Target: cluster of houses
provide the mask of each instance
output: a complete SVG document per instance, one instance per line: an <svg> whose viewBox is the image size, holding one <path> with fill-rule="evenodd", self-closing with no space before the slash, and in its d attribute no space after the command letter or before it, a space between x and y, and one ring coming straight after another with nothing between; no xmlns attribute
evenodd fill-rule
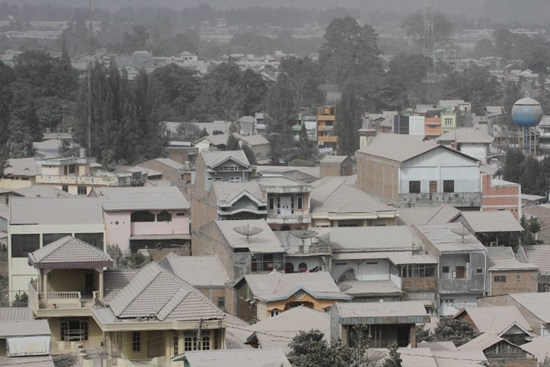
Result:
<svg viewBox="0 0 550 367"><path fill-rule="evenodd" d="M548 283L549 259L546 245L522 246L517 239L524 230L518 220L526 210L549 210L542 205L524 208L520 185L491 178L481 165L487 145L428 141L409 135L387 134L370 130L363 137L355 158L326 155L317 167L252 166L243 150L228 151L220 147L170 147L169 158L160 158L105 174L90 157L10 160L2 176L0 195L0 226L8 257L9 303L28 307L0 307L0 365L50 365L70 359L82 365L155 366L227 366L230 360L240 366L276 365L290 366L288 344L300 330L320 329L328 340L335 338L353 347L359 323L368 326L369 353L379 353L382 362L391 343L398 343L404 366L451 366L450 360L463 366L500 363L506 366L536 366L545 362L550 348L550 324ZM459 347L449 342L419 343L415 331L419 325L435 325L440 317L453 317L469 322L480 336Z"/></svg>

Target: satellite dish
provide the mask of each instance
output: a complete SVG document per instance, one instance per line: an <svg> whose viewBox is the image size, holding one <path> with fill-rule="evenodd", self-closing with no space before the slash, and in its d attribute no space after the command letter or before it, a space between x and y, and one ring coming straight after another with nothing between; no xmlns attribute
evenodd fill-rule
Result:
<svg viewBox="0 0 550 367"><path fill-rule="evenodd" d="M263 229L256 227L251 227L248 223L246 226L242 226L234 227L233 230L238 233L246 237L247 239L247 243L250 243L249 238L253 236L257 235L262 232L263 232Z"/></svg>
<svg viewBox="0 0 550 367"><path fill-rule="evenodd" d="M452 229L451 231L456 234L462 237L462 242L464 245L465 241L464 240L465 236L472 234L465 228L464 227L460 228Z"/></svg>
<svg viewBox="0 0 550 367"><path fill-rule="evenodd" d="M307 239L315 237L317 234L318 233L312 230L308 230L298 229L299 230L294 230L290 231L290 234L294 237L298 238L302 240L302 245L304 245L305 238L306 239Z"/></svg>

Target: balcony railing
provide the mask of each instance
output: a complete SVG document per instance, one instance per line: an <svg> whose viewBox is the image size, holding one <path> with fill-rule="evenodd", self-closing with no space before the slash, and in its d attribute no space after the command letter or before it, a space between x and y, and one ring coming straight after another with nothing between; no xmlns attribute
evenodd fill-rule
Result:
<svg viewBox="0 0 550 367"><path fill-rule="evenodd" d="M40 309L75 309L90 308L95 304L99 303L102 299L100 291L93 291L91 295L82 295L80 291L68 292L38 292L36 289L36 283L29 283L28 292L29 302L32 310L36 311Z"/></svg>
<svg viewBox="0 0 550 367"><path fill-rule="evenodd" d="M447 203L462 206L481 206L481 192L449 192L447 193L406 193L400 194L400 201L402 205L408 205L406 204L414 205L416 204L420 206L424 204L440 204Z"/></svg>

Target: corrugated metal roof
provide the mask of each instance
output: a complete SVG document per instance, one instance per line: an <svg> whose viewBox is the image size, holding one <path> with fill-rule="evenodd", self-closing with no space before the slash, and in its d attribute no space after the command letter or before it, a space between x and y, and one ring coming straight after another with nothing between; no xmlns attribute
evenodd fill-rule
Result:
<svg viewBox="0 0 550 367"><path fill-rule="evenodd" d="M515 270L527 270L536 271L538 268L533 264L529 262L523 262L518 260L515 255L511 247L487 247L488 253L487 257L488 261L488 271Z"/></svg>
<svg viewBox="0 0 550 367"><path fill-rule="evenodd" d="M550 307L547 306L550 305L550 293L529 293L513 294L509 294L509 296L528 310L545 323L550 323Z"/></svg>
<svg viewBox="0 0 550 367"><path fill-rule="evenodd" d="M52 359L52 356L38 356L14 357L0 356L0 365L4 367L13 367L17 366L28 367L56 367Z"/></svg>
<svg viewBox="0 0 550 367"><path fill-rule="evenodd" d="M240 136L240 140L244 141L246 143L251 146L260 145L266 145L270 144L269 140L263 135L251 135L249 136Z"/></svg>
<svg viewBox="0 0 550 367"><path fill-rule="evenodd" d="M30 264L37 268L57 269L78 268L88 268L107 267L113 265L113 261L110 256L98 248L71 236L66 236L39 249L28 255Z"/></svg>
<svg viewBox="0 0 550 367"><path fill-rule="evenodd" d="M484 129L473 127L475 128L458 128L454 130L447 132L434 140L442 142L445 141L450 141L460 143L480 143L489 144L494 141L494 137L490 136Z"/></svg>
<svg viewBox="0 0 550 367"><path fill-rule="evenodd" d="M233 349L231 350L192 351L185 352L185 358L191 367L292 367L282 350L278 349Z"/></svg>
<svg viewBox="0 0 550 367"><path fill-rule="evenodd" d="M448 223L457 218L462 212L449 204L444 204L438 207L423 207L401 208L399 210L399 214L398 223L408 225L417 224L441 224Z"/></svg>
<svg viewBox="0 0 550 367"><path fill-rule="evenodd" d="M230 280L225 269L217 255L213 256L179 256L171 253L159 261L160 265L169 271L190 284L195 287L204 287L211 286L222 287Z"/></svg>
<svg viewBox="0 0 550 367"><path fill-rule="evenodd" d="M459 351L482 351L504 340L500 337L496 335L489 333L484 333L474 339L463 345L459 347Z"/></svg>
<svg viewBox="0 0 550 367"><path fill-rule="evenodd" d="M166 270L156 263L151 263L139 271L122 290L117 293L109 303L109 307L117 318L122 319L155 316L158 320L189 321L198 320L199 318L208 319L223 319L223 314L221 310L188 283Z"/></svg>
<svg viewBox="0 0 550 367"><path fill-rule="evenodd" d="M326 177L312 183L313 189L310 196L311 200L311 214L324 213L357 213L392 212L396 213L397 209L382 202L353 186L346 183L347 177Z"/></svg>
<svg viewBox="0 0 550 367"><path fill-rule="evenodd" d="M347 156L329 155L325 155L321 160L320 162L323 163L341 163L349 157Z"/></svg>
<svg viewBox="0 0 550 367"><path fill-rule="evenodd" d="M448 223L446 224L432 224L414 225L420 233L424 235L431 244L437 248L439 252L451 252L486 251L485 247L473 234L469 233L467 235L463 236L453 232L454 229L458 231L466 228L461 223Z"/></svg>
<svg viewBox="0 0 550 367"><path fill-rule="evenodd" d="M32 320L28 321L5 321L0 323L0 338L16 337L31 336L47 336L51 335L50 327L47 320Z"/></svg>
<svg viewBox="0 0 550 367"><path fill-rule="evenodd" d="M352 299L347 295L342 293L328 272L300 273L281 273L274 271L268 274L253 274L245 275L245 279L255 298L268 302L281 299L285 299L302 290L314 297L320 299L330 299L343 300Z"/></svg>
<svg viewBox="0 0 550 367"><path fill-rule="evenodd" d="M7 176L20 176L33 177L40 174L40 167L38 167L34 158L23 158L15 159L14 158L7 160L6 165L2 173Z"/></svg>
<svg viewBox="0 0 550 367"><path fill-rule="evenodd" d="M346 252L352 250L370 251L407 250L411 250L413 245L413 234L409 227L403 226L384 226L382 227L350 227L330 228L326 229L330 234L330 241L333 247L333 252Z"/></svg>
<svg viewBox="0 0 550 367"><path fill-rule="evenodd" d="M148 187L94 188L94 189L105 211L140 210L182 210L189 209L190 205L178 188L174 186L166 187L158 187L146 186Z"/></svg>
<svg viewBox="0 0 550 367"><path fill-rule="evenodd" d="M31 320L31 315L30 310L26 307L2 307L0 310L0 322L13 321L24 321Z"/></svg>
<svg viewBox="0 0 550 367"><path fill-rule="evenodd" d="M504 232L522 232L525 230L510 211L465 211L461 214L475 233Z"/></svg>
<svg viewBox="0 0 550 367"><path fill-rule="evenodd" d="M527 259L538 267L540 273L545 274L550 274L550 245L533 245L531 246L523 246Z"/></svg>
<svg viewBox="0 0 550 367"><path fill-rule="evenodd" d="M60 224L64 225L77 224L103 224L103 213L100 200L96 198L83 197L67 198L19 198L13 197L10 201L10 225L38 224L42 225L55 224Z"/></svg>
<svg viewBox="0 0 550 367"><path fill-rule="evenodd" d="M410 159L434 149L441 148L443 147L432 141L422 141L410 138L408 135L388 134L379 133L376 137L369 145L358 150L359 153L380 157L399 162L403 162Z"/></svg>
<svg viewBox="0 0 550 367"><path fill-rule="evenodd" d="M378 318L383 317L429 317L425 308L421 301L405 301L401 302L393 302L343 303L336 303L338 312L341 318L369 318L374 317Z"/></svg>
<svg viewBox="0 0 550 367"><path fill-rule="evenodd" d="M528 331L532 331L531 327L525 318L516 306L486 306L482 307L468 307L458 313L459 315L466 312L473 322L476 328L480 333L484 333L488 332L497 335L504 331L514 323L516 323Z"/></svg>
<svg viewBox="0 0 550 367"><path fill-rule="evenodd" d="M546 358L550 356L550 339L543 337L535 337L531 342L521 345L520 348L525 351L534 355L541 366L545 361Z"/></svg>
<svg viewBox="0 0 550 367"><path fill-rule="evenodd" d="M13 189L13 193L14 192L24 197L36 197L47 198L68 197L73 197L75 196L57 188L50 186L36 185L27 188Z"/></svg>

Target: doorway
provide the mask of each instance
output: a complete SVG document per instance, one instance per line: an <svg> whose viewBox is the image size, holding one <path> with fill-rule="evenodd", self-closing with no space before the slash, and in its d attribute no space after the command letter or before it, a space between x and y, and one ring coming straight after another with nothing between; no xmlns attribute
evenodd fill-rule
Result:
<svg viewBox="0 0 550 367"><path fill-rule="evenodd" d="M279 196L279 214L284 217L285 216L289 216L293 214L292 200L292 196Z"/></svg>

